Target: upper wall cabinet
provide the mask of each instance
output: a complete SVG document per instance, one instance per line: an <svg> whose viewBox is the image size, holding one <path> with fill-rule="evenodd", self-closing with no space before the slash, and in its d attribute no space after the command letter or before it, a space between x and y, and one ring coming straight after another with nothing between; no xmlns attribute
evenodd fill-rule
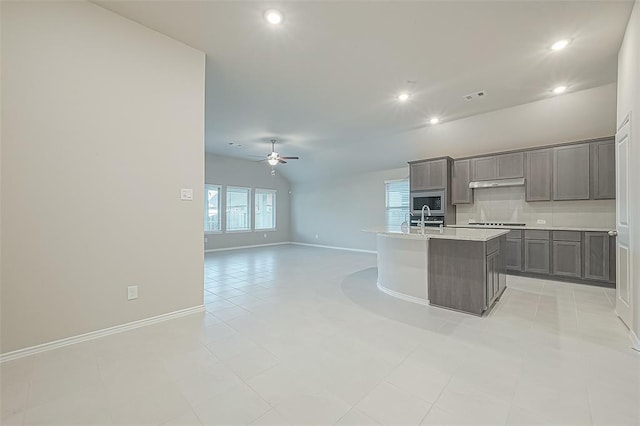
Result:
<svg viewBox="0 0 640 426"><path fill-rule="evenodd" d="M422 161L420 162L410 163L410 191L422 190L443 189L447 187L447 180L448 173L447 158L441 158L441 159Z"/></svg>
<svg viewBox="0 0 640 426"><path fill-rule="evenodd" d="M476 181L512 178L524 177L524 152L518 152L477 158L472 159L472 179Z"/></svg>
<svg viewBox="0 0 640 426"><path fill-rule="evenodd" d="M473 202L473 191L468 187L471 180L471 159L467 159L465 160L456 160L453 162L452 183L452 204L469 204Z"/></svg>
<svg viewBox="0 0 640 426"><path fill-rule="evenodd" d="M591 144L591 197L594 199L615 199L616 194L615 181L615 143L612 139L607 141L595 142Z"/></svg>
<svg viewBox="0 0 640 426"><path fill-rule="evenodd" d="M552 197L553 156L553 151L550 149L543 149L541 150L534 150L526 152L525 159L525 193L526 201L550 201Z"/></svg>
<svg viewBox="0 0 640 426"><path fill-rule="evenodd" d="M590 198L590 144L578 144L554 148L553 195L553 200L585 200Z"/></svg>

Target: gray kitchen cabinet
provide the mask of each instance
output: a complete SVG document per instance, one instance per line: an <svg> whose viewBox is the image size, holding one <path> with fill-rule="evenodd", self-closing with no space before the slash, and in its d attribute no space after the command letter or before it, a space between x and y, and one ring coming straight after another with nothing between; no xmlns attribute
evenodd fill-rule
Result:
<svg viewBox="0 0 640 426"><path fill-rule="evenodd" d="M553 274L558 276L581 277L582 272L581 253L581 242L577 241L557 241L553 240Z"/></svg>
<svg viewBox="0 0 640 426"><path fill-rule="evenodd" d="M497 179L516 178L520 178L524 176L524 152L517 152L515 153L503 154L497 156Z"/></svg>
<svg viewBox="0 0 640 426"><path fill-rule="evenodd" d="M512 178L524 177L524 152L516 152L477 158L472 159L472 178L476 181Z"/></svg>
<svg viewBox="0 0 640 426"><path fill-rule="evenodd" d="M553 200L585 200L590 198L590 144L585 143L554 148L553 190Z"/></svg>
<svg viewBox="0 0 640 426"><path fill-rule="evenodd" d="M422 190L443 189L447 188L447 176L448 167L447 158L443 158L439 159L410 163L410 191Z"/></svg>
<svg viewBox="0 0 640 426"><path fill-rule="evenodd" d="M584 278L601 281L610 281L610 270L611 266L610 247L610 236L605 232L584 232L584 261L585 267L584 274ZM613 263L615 264L615 258Z"/></svg>
<svg viewBox="0 0 640 426"><path fill-rule="evenodd" d="M553 151L549 149L527 151L525 154L525 197L526 201L550 201L552 197L553 156Z"/></svg>
<svg viewBox="0 0 640 426"><path fill-rule="evenodd" d="M496 252L489 254L486 259L486 275L487 273L486 282L486 305L487 307L491 306L496 299L500 294L500 251L496 251Z"/></svg>
<svg viewBox="0 0 640 426"><path fill-rule="evenodd" d="M522 271L522 239L514 239L507 237L506 244L506 255L505 253L506 268L507 270L518 271Z"/></svg>
<svg viewBox="0 0 640 426"><path fill-rule="evenodd" d="M497 156L489 156L487 157L476 158L472 159L472 176L474 181L489 180L496 179L497 175Z"/></svg>
<svg viewBox="0 0 640 426"><path fill-rule="evenodd" d="M525 272L548 274L550 273L550 246L549 231L531 231L527 230L525 233L525 241L524 245L525 263L524 268Z"/></svg>
<svg viewBox="0 0 640 426"><path fill-rule="evenodd" d="M452 185L452 204L469 204L473 203L473 190L469 188L469 183L471 180L471 160L468 159L464 160L457 160L453 162Z"/></svg>
<svg viewBox="0 0 640 426"><path fill-rule="evenodd" d="M615 142L611 140L597 142L591 143L590 147L591 151L591 171L590 175L591 197L594 199L615 199L616 195L615 180Z"/></svg>

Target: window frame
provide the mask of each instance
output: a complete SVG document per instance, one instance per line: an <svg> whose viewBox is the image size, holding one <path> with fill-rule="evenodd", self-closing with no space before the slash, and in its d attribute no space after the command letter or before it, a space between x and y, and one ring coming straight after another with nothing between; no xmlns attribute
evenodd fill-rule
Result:
<svg viewBox="0 0 640 426"><path fill-rule="evenodd" d="M205 221L208 215L209 202L207 192L209 187L217 187L218 189L218 226L219 230L204 230L204 234L206 235L223 234L222 206L223 190L223 185L210 183L205 183L204 191L205 193L205 197L204 209L203 213Z"/></svg>
<svg viewBox="0 0 640 426"><path fill-rule="evenodd" d="M253 227L254 231L267 232L272 232L277 231L277 189L254 188L254 192L253 221ZM273 220L273 227L269 228L258 228L256 225L256 220L257 216L256 209L257 205L256 198L260 193L265 194L269 193L273 194L273 214L272 212Z"/></svg>
<svg viewBox="0 0 640 426"><path fill-rule="evenodd" d="M405 214L405 218L407 217L407 213L410 213L411 208L410 201L411 196L410 191L409 181L409 177L404 178L384 180L384 194L385 200L384 204L385 214L385 227L389 228L396 225L392 224L391 226L388 222L388 212L391 210L396 210L400 208L396 207L388 207L388 185L393 183L402 182L406 182L407 186L407 197L408 195L406 210Z"/></svg>
<svg viewBox="0 0 640 426"><path fill-rule="evenodd" d="M253 209L252 200L252 188L239 186L227 185L225 188L225 226L224 233L242 233L253 232L253 214L252 207ZM245 229L236 229L230 230L228 224L229 217L228 210L228 195L230 189L239 189L247 191L247 219L248 227Z"/></svg>

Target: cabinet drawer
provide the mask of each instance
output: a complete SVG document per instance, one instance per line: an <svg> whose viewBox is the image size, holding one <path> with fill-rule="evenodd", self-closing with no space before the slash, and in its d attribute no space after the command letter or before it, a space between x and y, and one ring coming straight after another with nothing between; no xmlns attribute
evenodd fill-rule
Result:
<svg viewBox="0 0 640 426"><path fill-rule="evenodd" d="M525 230L525 239L530 240L548 240L550 236L550 232L549 231L537 230Z"/></svg>
<svg viewBox="0 0 640 426"><path fill-rule="evenodd" d="M522 231L520 230L512 230L506 235L507 239L511 240L518 239L522 239Z"/></svg>
<svg viewBox="0 0 640 426"><path fill-rule="evenodd" d="M497 251L500 249L500 238L495 238L486 242L486 254L488 255Z"/></svg>
<svg viewBox="0 0 640 426"><path fill-rule="evenodd" d="M553 240L556 241L567 241L580 242L581 240L581 232L577 231L553 231Z"/></svg>

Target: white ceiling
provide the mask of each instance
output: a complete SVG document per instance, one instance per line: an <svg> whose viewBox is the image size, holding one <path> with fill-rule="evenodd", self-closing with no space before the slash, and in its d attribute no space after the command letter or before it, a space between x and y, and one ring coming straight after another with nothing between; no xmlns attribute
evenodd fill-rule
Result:
<svg viewBox="0 0 640 426"><path fill-rule="evenodd" d="M266 155L270 150L269 139L277 138L281 155L299 155L302 159L277 168L293 182L339 173L397 167L412 159L407 148L421 143L429 117L436 115L449 122L474 115L551 97L550 89L561 83L568 84L570 93L616 81L617 54L634 1L528 1L314 2L97 1L100 5L207 53L206 92L206 151L218 154L250 159L249 155ZM284 12L286 22L278 27L268 25L261 15L272 6ZM572 44L562 52L551 52L548 45L560 38L573 38ZM462 95L485 89L487 97L467 103ZM414 94L409 102L401 104L394 98L404 89ZM385 155L367 155L385 150Z"/></svg>

